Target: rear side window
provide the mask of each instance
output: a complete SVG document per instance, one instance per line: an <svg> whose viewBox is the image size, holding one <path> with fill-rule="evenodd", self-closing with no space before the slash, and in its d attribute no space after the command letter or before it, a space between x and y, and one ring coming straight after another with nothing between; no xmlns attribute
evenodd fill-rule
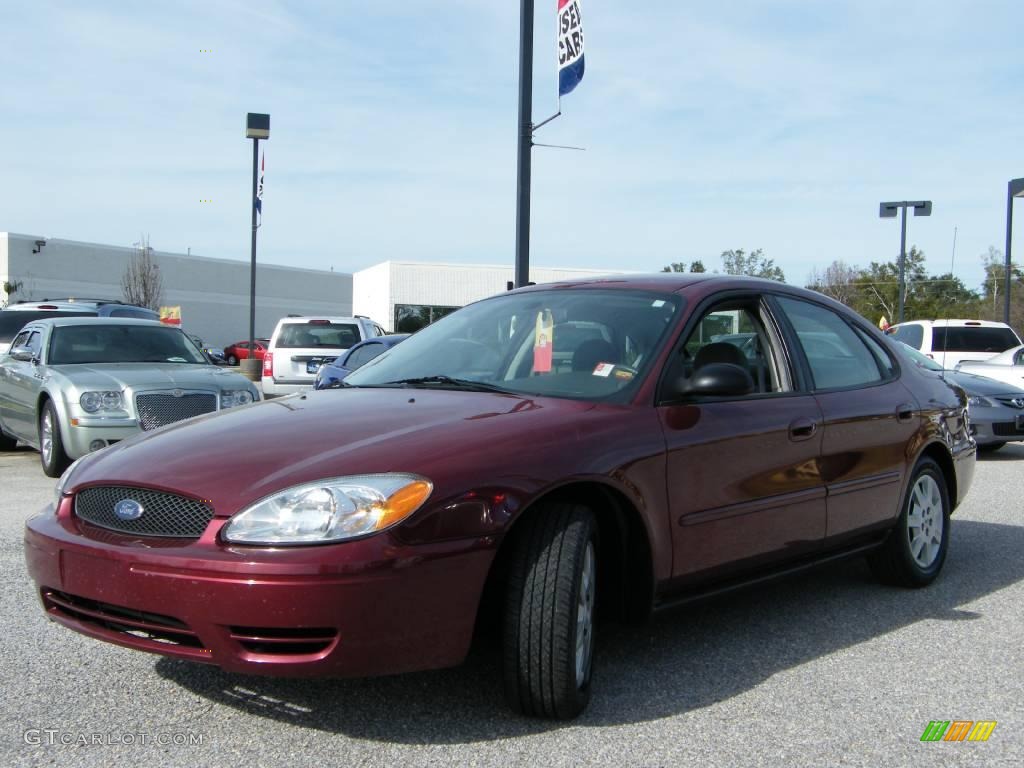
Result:
<svg viewBox="0 0 1024 768"><path fill-rule="evenodd" d="M950 351L957 352L988 352L994 354L1004 351L1020 344L1012 330L1008 328L973 326L933 328L932 352Z"/></svg>
<svg viewBox="0 0 1024 768"><path fill-rule="evenodd" d="M905 325L897 327L889 334L892 338L916 349L921 350L923 341L923 327L915 324L913 325Z"/></svg>
<svg viewBox="0 0 1024 768"><path fill-rule="evenodd" d="M277 348L322 348L347 349L361 341L358 325L348 323L334 323L326 322L292 323L287 323L282 326L276 344Z"/></svg>
<svg viewBox="0 0 1024 768"><path fill-rule="evenodd" d="M779 297L778 300L796 333L812 373L815 389L834 389L868 385L882 381L882 375L875 357L863 341L844 319L829 309L798 300Z"/></svg>
<svg viewBox="0 0 1024 768"><path fill-rule="evenodd" d="M66 312L42 310L7 310L0 312L0 343L10 342L25 325L36 320L54 317L71 317L96 316L96 312Z"/></svg>

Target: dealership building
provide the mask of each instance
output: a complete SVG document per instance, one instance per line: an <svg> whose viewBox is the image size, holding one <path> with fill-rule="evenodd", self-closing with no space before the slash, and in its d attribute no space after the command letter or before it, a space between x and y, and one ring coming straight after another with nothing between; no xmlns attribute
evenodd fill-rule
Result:
<svg viewBox="0 0 1024 768"><path fill-rule="evenodd" d="M388 261L351 273L327 271L258 263L256 271L256 336L268 337L279 319L288 315L366 315L390 331L413 331L467 303L504 291L513 277L513 267ZM121 299L121 276L139 249L12 233L0 233L0 303L48 299ZM182 327L216 347L248 337L250 264L243 261L151 250L151 256L160 269L163 283L163 305L180 307ZM610 270L556 269L534 267L530 276L537 284L609 273Z"/></svg>

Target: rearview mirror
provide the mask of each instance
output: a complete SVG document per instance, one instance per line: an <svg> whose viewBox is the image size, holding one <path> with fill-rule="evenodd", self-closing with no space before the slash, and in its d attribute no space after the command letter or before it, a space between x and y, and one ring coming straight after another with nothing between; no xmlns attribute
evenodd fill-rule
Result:
<svg viewBox="0 0 1024 768"><path fill-rule="evenodd" d="M677 387L678 394L687 397L732 397L748 395L754 392L756 388L752 377L746 369L738 365L730 363L711 363L701 367L690 377L679 381Z"/></svg>

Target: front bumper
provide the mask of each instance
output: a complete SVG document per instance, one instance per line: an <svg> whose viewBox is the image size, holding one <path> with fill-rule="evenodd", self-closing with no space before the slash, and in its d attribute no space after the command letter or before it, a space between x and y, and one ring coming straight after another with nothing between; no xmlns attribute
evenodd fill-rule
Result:
<svg viewBox="0 0 1024 768"><path fill-rule="evenodd" d="M971 434L979 445L1019 441L1024 441L1024 417L1019 410L1005 408L972 408L970 415Z"/></svg>
<svg viewBox="0 0 1024 768"><path fill-rule="evenodd" d="M369 676L452 666L461 662L469 648L479 600L494 553L489 544L476 540L415 547L400 544L387 533L344 544L288 548L226 547L217 542L217 532L226 520L215 518L198 541L134 537L91 526L73 516L71 498L65 497L57 514L50 509L26 522L25 551L28 569L50 618L81 633L130 648L216 665L233 672L288 676Z"/></svg>

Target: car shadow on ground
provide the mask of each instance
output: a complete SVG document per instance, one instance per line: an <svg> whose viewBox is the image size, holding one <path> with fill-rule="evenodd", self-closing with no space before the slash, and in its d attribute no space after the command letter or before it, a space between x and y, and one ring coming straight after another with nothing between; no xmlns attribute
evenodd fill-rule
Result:
<svg viewBox="0 0 1024 768"><path fill-rule="evenodd" d="M1024 527L954 520L951 551L942 575L929 589L907 590L877 585L862 559L849 560L782 581L756 587L705 604L658 614L642 628L611 626L599 635L594 698L574 726L608 726L650 721L695 710L745 692L777 673L924 620L971 621L981 616L962 606L1024 579ZM213 702L256 715L355 738L407 744L449 744L496 740L564 728L563 723L520 718L505 708L501 692L500 659L493 650L477 647L463 666L449 670L361 680L293 680L231 675L211 667L164 658L154 664L159 675Z"/></svg>

